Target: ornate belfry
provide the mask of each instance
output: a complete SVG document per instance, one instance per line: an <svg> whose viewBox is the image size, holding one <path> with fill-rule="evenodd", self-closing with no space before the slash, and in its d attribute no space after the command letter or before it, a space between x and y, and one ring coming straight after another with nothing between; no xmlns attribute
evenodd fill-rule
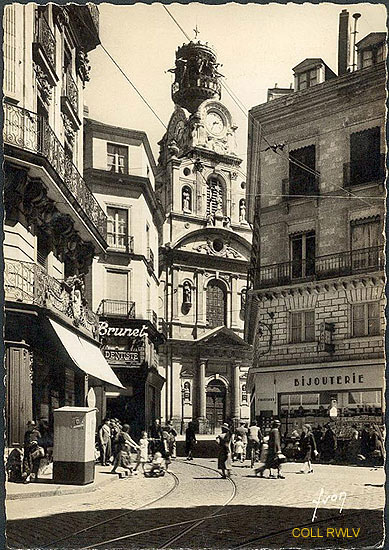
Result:
<svg viewBox="0 0 389 550"><path fill-rule="evenodd" d="M160 263L162 301L170 338L160 350L160 363L165 369L166 384L163 417L176 423L177 428L182 428L190 421L195 421L200 432L214 432L228 417L238 421L249 416L249 408L243 398L243 387L252 352L243 340L243 327L242 296L245 292L247 265L250 254L251 232L244 215L245 181L239 167L242 161L236 156L235 127L230 112L221 101L221 74L214 49L208 44L196 40L177 48L174 68L169 71L174 74L171 93L175 107L166 132L161 141L156 188L165 211L166 218L162 229Z"/></svg>

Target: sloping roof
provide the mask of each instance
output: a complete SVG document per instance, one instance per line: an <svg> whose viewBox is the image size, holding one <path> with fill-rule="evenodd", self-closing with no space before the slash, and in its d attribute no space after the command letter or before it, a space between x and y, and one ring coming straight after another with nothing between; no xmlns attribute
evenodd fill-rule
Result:
<svg viewBox="0 0 389 550"><path fill-rule="evenodd" d="M359 49L364 49L362 48L370 47L385 41L386 36L386 32L372 32L363 38L358 42L356 43L356 47Z"/></svg>
<svg viewBox="0 0 389 550"><path fill-rule="evenodd" d="M307 58L297 65L291 69L295 72L300 72L304 70L304 69L308 69L316 66L320 64L326 65L322 59L320 58Z"/></svg>
<svg viewBox="0 0 389 550"><path fill-rule="evenodd" d="M251 347L243 339L232 330L224 326L219 326L208 331L203 335L199 338L194 341L194 343L210 343L232 345L238 345L247 348Z"/></svg>

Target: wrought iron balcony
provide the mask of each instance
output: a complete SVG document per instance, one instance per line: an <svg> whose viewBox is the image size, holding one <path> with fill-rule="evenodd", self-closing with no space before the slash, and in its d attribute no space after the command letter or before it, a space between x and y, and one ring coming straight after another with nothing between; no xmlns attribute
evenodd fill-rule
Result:
<svg viewBox="0 0 389 550"><path fill-rule="evenodd" d="M378 154L375 159L371 159L371 162L367 163L363 160L358 162L349 162L343 164L343 184L345 187L362 184L375 183L384 183L386 171L385 154Z"/></svg>
<svg viewBox="0 0 389 550"><path fill-rule="evenodd" d="M154 255L153 251L149 248L147 250L147 262L149 267L154 271L155 267L154 260Z"/></svg>
<svg viewBox="0 0 389 550"><path fill-rule="evenodd" d="M147 310L147 317L156 328L158 328L158 317L155 311L151 309Z"/></svg>
<svg viewBox="0 0 389 550"><path fill-rule="evenodd" d="M134 253L134 236L127 236L127 244L125 235L118 237L122 240L118 244L118 238L116 234L112 233L108 233L107 237L107 241L109 249L113 251L130 253Z"/></svg>
<svg viewBox="0 0 389 550"><path fill-rule="evenodd" d="M68 68L64 75L64 86L62 94L63 101L68 101L70 106L72 108L74 116L78 117L79 107L79 95L78 88L75 82L70 70Z"/></svg>
<svg viewBox="0 0 389 550"><path fill-rule="evenodd" d="M330 255L322 256L308 260L299 260L270 265L259 267L256 271L250 270L248 275L249 281L252 281L255 289L268 288L296 283L306 280L319 280L370 272L384 270L384 252L382 247L374 247L370 248L348 251Z"/></svg>
<svg viewBox="0 0 389 550"><path fill-rule="evenodd" d="M36 50L40 49L44 56L46 62L48 62L52 71L55 72L56 60L56 41L53 33L50 27L48 22L43 14L38 12L39 14L36 20L36 27L34 47Z"/></svg>
<svg viewBox="0 0 389 550"><path fill-rule="evenodd" d="M129 319L136 319L135 310L135 302L131 301L113 300L107 299L103 299L100 304L97 311L97 314L103 317L123 317Z"/></svg>
<svg viewBox="0 0 389 550"><path fill-rule="evenodd" d="M4 119L3 138L5 144L31 152L45 158L60 180L61 190L78 206L77 210L81 217L86 218L93 224L102 238L106 241L107 233L107 219L106 215L96 200L72 161L65 154L65 149L52 130L46 119L30 111L8 103L4 103Z"/></svg>
<svg viewBox="0 0 389 550"><path fill-rule="evenodd" d="M83 293L83 280L74 276L65 281L60 281L49 275L44 267L34 263L5 259L4 278L5 301L18 302L52 310L66 315L74 326L84 326L93 336L97 336L98 318L85 304ZM73 291L76 287L82 290L80 294ZM81 296L78 300L77 295Z"/></svg>

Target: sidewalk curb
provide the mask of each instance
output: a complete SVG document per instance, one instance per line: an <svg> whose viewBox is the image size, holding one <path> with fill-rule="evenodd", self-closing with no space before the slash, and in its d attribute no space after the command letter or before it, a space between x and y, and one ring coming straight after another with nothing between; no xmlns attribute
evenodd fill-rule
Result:
<svg viewBox="0 0 389 550"><path fill-rule="evenodd" d="M55 496L86 493L93 492L100 488L105 486L119 479L116 475L108 479L103 481L99 484L93 483L87 485L79 486L74 486L56 487L51 490L47 490L38 492L24 493L18 493L10 494L6 491L5 501L28 499L33 498L46 497Z"/></svg>

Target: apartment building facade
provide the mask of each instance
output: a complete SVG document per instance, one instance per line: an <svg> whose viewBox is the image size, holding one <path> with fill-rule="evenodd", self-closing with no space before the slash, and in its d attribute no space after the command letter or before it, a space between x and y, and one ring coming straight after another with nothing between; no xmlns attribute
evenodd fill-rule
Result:
<svg viewBox="0 0 389 550"><path fill-rule="evenodd" d="M250 111L247 201L249 219L254 225L245 331L246 338L254 347L254 360L248 376L248 387L253 392L252 415L267 425L275 416L281 419L284 433L307 422L315 426L336 419L339 432L346 432L350 423L383 422L384 387L385 274L384 267L385 95L385 33L372 33L356 44L357 61L353 71L346 61L340 62L338 77L321 59L308 59L295 67L295 89ZM340 51L347 51L349 45L343 43L340 35ZM340 18L349 16L344 10Z"/></svg>
<svg viewBox="0 0 389 550"><path fill-rule="evenodd" d="M89 186L108 219L106 252L95 258L88 280L88 287L93 308L99 315L103 354L124 386L122 390L108 391L102 396L100 416L116 417L131 423L133 431L138 434L149 427L155 418L159 418L161 414L161 391L164 381L159 369L158 348L163 343L166 333L159 297L158 262L158 233L163 221L162 205L157 201L155 189L155 163L147 136L144 132L111 126L85 118L84 133L85 162L84 173Z"/></svg>
<svg viewBox="0 0 389 550"><path fill-rule="evenodd" d="M83 179L83 142L82 123L83 89L89 78L88 53L99 44L98 11L94 5L60 7L52 4L45 6L12 3L4 8L4 197L5 211L4 230L5 346L6 376L7 445L22 444L27 421L46 419L52 424L54 409L64 405L85 405L89 393L90 403L95 401L89 390L94 386L121 387L120 383L99 350L97 317L88 306L85 295L85 275L89 269L95 253L106 250L107 218Z"/></svg>

